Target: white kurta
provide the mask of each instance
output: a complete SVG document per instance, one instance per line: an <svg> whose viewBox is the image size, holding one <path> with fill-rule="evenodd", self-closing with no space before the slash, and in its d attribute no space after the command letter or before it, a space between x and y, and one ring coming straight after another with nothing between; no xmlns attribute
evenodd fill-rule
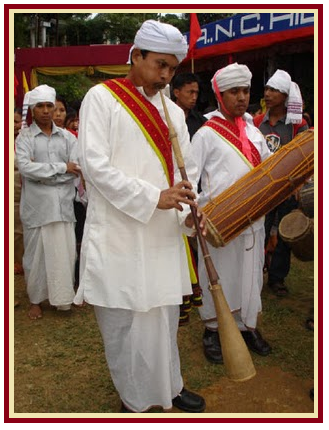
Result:
<svg viewBox="0 0 329 430"><path fill-rule="evenodd" d="M87 186L88 206L81 251L80 272L80 283L75 302L80 303L84 300L88 303L104 307L127 309L138 311L147 311L154 307L181 303L182 295L191 294L191 285L182 232L191 233L184 225L184 220L190 210L187 204L183 213L176 210L160 210L156 208L159 199L160 191L169 187L164 170L156 154L134 120L103 85L97 85L88 92L82 104L79 134L79 159ZM196 168L191 152L191 147L183 111L170 100L166 99L168 109L178 135L189 178L192 183L196 178ZM158 108L160 115L165 118L159 93L149 100ZM181 180L179 171L175 165L175 184Z"/></svg>
<svg viewBox="0 0 329 430"><path fill-rule="evenodd" d="M214 248L209 243L209 250L220 279L225 296L232 311L240 310L243 323L250 328L256 328L257 316L261 309L261 291L263 283L264 243L264 219L262 218L254 223L252 227L247 229L223 248ZM202 207L250 171L250 167L230 145L209 127L201 127L192 139L192 146L194 155L201 177L202 192L200 193L199 204ZM211 295L208 289L208 278L203 258L199 257L199 280L204 293L203 306L199 309L202 320L216 319L216 315ZM246 132L249 139L256 147L262 160L266 159L270 154L264 138L257 128L253 125L251 116L246 113L243 119L247 120ZM218 110L207 115L208 118L215 116L224 118Z"/></svg>
<svg viewBox="0 0 329 430"><path fill-rule="evenodd" d="M80 304L83 300L94 305L97 318L104 342L106 356L112 379L123 402L132 410L138 412L146 410L154 404L170 409L172 399L178 395L183 386L176 339L178 326L179 308L183 295L191 293L191 285L182 233L191 233L184 226L184 221L191 208L186 206L183 213L176 210L160 210L156 208L161 191L169 187L164 170L156 154L134 120L104 86L98 84L88 92L81 107L79 137L81 166L87 187L88 205L80 258L80 283L75 302ZM196 184L196 170L183 111L167 98L167 106L177 132L189 179ZM164 114L159 93L149 100L157 107L164 120ZM175 184L182 179L175 163Z"/></svg>

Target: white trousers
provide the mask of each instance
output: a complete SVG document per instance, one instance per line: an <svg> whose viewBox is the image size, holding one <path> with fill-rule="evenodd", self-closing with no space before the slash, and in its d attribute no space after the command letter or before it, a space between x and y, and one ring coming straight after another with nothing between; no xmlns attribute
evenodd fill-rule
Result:
<svg viewBox="0 0 329 430"><path fill-rule="evenodd" d="M180 369L180 362L177 341L177 335L179 316L179 306L167 306L154 308L147 312L137 312L129 310L104 308L105 307L94 306L96 316L104 343L106 358L113 382L124 404L131 410L135 412L147 411L151 406L159 406L169 410L172 406L172 399L178 395L183 387L183 382Z"/></svg>
<svg viewBox="0 0 329 430"><path fill-rule="evenodd" d="M220 279L224 294L230 308L234 315L240 330L245 330L246 327L255 328L257 324L257 318L262 309L261 298L261 294L263 283L264 247L265 235L264 226L252 234L242 234L230 242L225 247L219 248L215 248L209 245L209 251ZM209 328L216 328L218 323L209 320L216 320L216 313L211 293L208 287L209 283L203 258L199 255L199 272L200 284L203 290L203 306L199 308L201 318Z"/></svg>
<svg viewBox="0 0 329 430"><path fill-rule="evenodd" d="M74 272L76 256L75 237L74 223L60 222L56 222L41 227L30 229L24 228L24 250L23 263L24 271L27 287L27 292L31 303L38 304L47 299L52 306L71 305L75 294L74 289Z"/></svg>

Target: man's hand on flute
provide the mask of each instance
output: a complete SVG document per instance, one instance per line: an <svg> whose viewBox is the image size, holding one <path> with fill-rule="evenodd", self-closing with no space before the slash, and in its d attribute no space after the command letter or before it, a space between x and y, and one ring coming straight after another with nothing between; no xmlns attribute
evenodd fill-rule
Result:
<svg viewBox="0 0 329 430"><path fill-rule="evenodd" d="M180 203L188 204L192 207L197 208L197 203L193 200L197 197L192 190L192 184L188 181L184 180L171 187L165 190L161 191L159 200L157 208L162 209L170 209L175 208L179 210L179 211L183 211L183 207Z"/></svg>
<svg viewBox="0 0 329 430"><path fill-rule="evenodd" d="M171 188L161 191L159 201L157 207L160 209L170 209L175 208L182 212L183 208L180 203L188 204L196 210L196 214L198 218L198 223L203 236L206 236L207 232L206 219L206 215L197 209L198 207L197 203L195 200L196 196L192 190L192 186L190 182L185 180L183 180ZM192 212L185 219L185 225L189 228L196 229Z"/></svg>
<svg viewBox="0 0 329 430"><path fill-rule="evenodd" d="M206 222L207 216L202 212L198 210L197 210L196 214L198 218L200 230L201 230L202 236L206 236L207 232L207 226ZM194 221L192 213L191 213L186 217L185 221L185 225L190 228L196 229L195 224L194 226ZM192 236L192 237L196 235L197 234L196 230Z"/></svg>

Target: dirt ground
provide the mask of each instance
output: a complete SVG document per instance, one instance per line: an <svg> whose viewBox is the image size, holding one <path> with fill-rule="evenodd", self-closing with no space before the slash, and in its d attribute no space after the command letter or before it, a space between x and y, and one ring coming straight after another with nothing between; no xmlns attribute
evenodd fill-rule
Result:
<svg viewBox="0 0 329 430"><path fill-rule="evenodd" d="M242 382L237 382L231 381L226 377L222 377L219 382L199 391L199 394L203 395L207 404L206 413L235 414L288 414L292 413L303 414L314 412L314 403L309 396L309 391L313 384L312 380L301 380L290 373L284 372L279 367L269 367L267 368L259 368L255 377L248 381ZM181 412L176 409L175 412Z"/></svg>
<svg viewBox="0 0 329 430"><path fill-rule="evenodd" d="M278 302L265 290L263 299L267 317L262 320L260 327L266 329L267 338L273 347L273 352L268 357L252 356L257 373L255 377L245 382L235 382L228 379L222 366L218 366L208 363L203 354L201 342L203 327L195 311L192 317L191 323L179 330L179 341L183 375L186 387L204 396L207 406L205 414L243 414L268 414L269 418L276 414L297 414L303 416L316 413L317 403L310 399L309 393L314 384L313 377L313 349L314 333L305 329L304 323L313 299L313 286L300 289L300 280L298 289L292 291L291 296ZM15 276L15 296L21 303L14 311L15 325L14 329L15 341L15 413L74 413L118 413L120 406L120 400L109 378L103 351L103 347L94 317L92 306L88 305L84 308L73 308L71 312L64 317L47 304L44 309L44 317L37 321L30 321L27 317L28 303L23 276ZM303 273L304 284L311 285L307 278L308 272ZM173 407L172 413L184 413ZM295 274L300 272L300 268L296 267Z"/></svg>

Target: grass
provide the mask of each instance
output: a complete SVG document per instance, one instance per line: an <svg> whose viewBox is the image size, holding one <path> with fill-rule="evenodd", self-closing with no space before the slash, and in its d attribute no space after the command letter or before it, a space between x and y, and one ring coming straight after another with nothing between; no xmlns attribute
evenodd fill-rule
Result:
<svg viewBox="0 0 329 430"><path fill-rule="evenodd" d="M14 413L117 413L121 403L113 385L106 364L102 341L95 319L92 306L87 305L82 308L74 308L69 314L61 313L46 305L43 318L37 321L30 321L27 317L28 304L23 277L15 275L15 296L20 302L20 306L15 309L14 336ZM273 348L273 352L265 359L252 353L256 369L264 367L277 367L299 378L312 380L314 372L314 334L305 328L306 318L312 315L314 287L313 262L303 263L294 259L287 283L291 293L285 298L276 298L265 286L262 293L263 311L259 321L259 328ZM203 329L197 310L193 309L191 313L190 324L179 329L179 340L182 371L185 383L190 389L198 391L211 386L225 376L225 368L214 365L204 359L201 342Z"/></svg>

